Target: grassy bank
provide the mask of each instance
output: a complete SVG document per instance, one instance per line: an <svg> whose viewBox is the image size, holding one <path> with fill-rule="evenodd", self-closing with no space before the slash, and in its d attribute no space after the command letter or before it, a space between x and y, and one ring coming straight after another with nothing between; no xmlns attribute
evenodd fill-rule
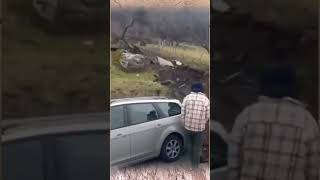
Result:
<svg viewBox="0 0 320 180"><path fill-rule="evenodd" d="M209 70L210 59L210 55L209 54L204 48L196 46L187 45L183 45L183 44L180 46L175 48L167 46L163 47L160 49L158 45L150 44L149 44L145 47L141 47L144 49L148 51L150 51L160 55L161 56L168 59L175 59L181 61L181 62L190 66L197 69L205 70Z"/></svg>
<svg viewBox="0 0 320 180"><path fill-rule="evenodd" d="M130 73L124 72L118 63L121 57L121 53L122 52L118 51L112 54L112 61L110 69L111 76L111 98L135 97L140 96L149 96L164 95L168 95L168 87L162 85L156 82L153 82L154 79L152 71L143 72L139 73Z"/></svg>

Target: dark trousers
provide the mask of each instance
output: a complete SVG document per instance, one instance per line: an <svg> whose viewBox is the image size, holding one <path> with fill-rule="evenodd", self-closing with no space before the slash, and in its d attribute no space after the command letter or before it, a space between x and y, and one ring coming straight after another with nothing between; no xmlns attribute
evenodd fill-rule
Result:
<svg viewBox="0 0 320 180"><path fill-rule="evenodd" d="M191 162L192 166L197 168L200 163L200 158L202 149L203 139L204 132L201 132L187 131L188 135L189 147L189 154L188 152Z"/></svg>

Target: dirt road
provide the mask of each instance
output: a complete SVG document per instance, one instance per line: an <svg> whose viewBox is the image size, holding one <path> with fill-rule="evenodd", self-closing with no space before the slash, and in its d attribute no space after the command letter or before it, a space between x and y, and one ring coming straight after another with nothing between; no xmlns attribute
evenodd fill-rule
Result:
<svg viewBox="0 0 320 180"><path fill-rule="evenodd" d="M135 165L128 167L122 168L112 167L110 173L110 180L127 180L131 179L142 180L158 180L162 179L171 180L210 180L209 173L210 175L209 163L201 163L198 170L192 170L190 163L186 154L177 161L172 163L167 163L162 161L158 159L155 159L148 161Z"/></svg>

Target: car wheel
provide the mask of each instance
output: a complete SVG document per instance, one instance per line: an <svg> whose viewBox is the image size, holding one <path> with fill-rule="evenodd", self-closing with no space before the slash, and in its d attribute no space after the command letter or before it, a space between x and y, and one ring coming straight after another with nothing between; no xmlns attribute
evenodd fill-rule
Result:
<svg viewBox="0 0 320 180"><path fill-rule="evenodd" d="M183 146L182 141L180 137L176 135L169 135L165 140L162 146L160 156L164 161L171 162L178 160L182 152Z"/></svg>

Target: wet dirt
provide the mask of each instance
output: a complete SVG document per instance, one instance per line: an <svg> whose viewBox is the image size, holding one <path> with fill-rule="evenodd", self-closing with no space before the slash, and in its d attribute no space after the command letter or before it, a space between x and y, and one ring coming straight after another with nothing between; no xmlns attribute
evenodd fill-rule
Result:
<svg viewBox="0 0 320 180"><path fill-rule="evenodd" d="M169 86L171 90L171 96L180 100L183 100L184 97L191 92L191 85L195 82L202 82L205 88L205 92L208 96L209 92L209 76L208 72L207 72L200 70L195 69L185 65L181 65L183 66L177 66L174 68L169 68L171 67L158 69L156 72L158 74L158 78L155 80L160 82L161 84Z"/></svg>

